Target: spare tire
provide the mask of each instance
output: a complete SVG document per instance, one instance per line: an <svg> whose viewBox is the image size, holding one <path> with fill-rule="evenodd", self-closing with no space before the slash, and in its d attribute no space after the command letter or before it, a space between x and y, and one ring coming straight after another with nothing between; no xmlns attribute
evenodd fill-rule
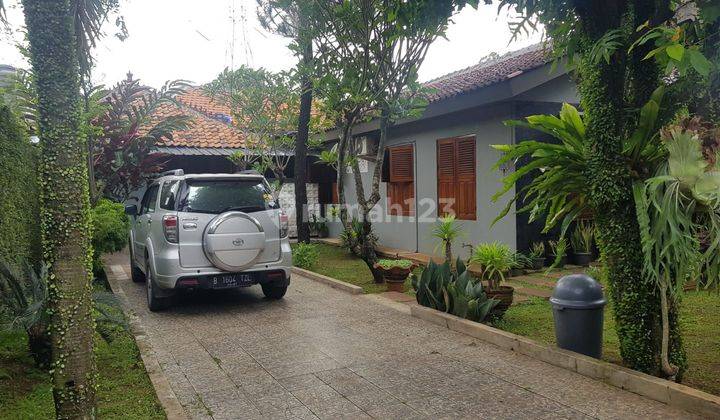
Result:
<svg viewBox="0 0 720 420"><path fill-rule="evenodd" d="M255 263L265 247L265 234L262 225L254 218L243 212L233 211L220 214L208 224L203 234L203 250L208 260L217 268L227 271L239 271Z"/></svg>

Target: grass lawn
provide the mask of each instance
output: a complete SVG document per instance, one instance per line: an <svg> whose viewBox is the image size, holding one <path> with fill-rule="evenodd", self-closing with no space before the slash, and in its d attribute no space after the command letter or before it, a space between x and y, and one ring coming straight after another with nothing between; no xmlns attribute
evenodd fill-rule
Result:
<svg viewBox="0 0 720 420"><path fill-rule="evenodd" d="M385 284L378 284L374 283L372 275L366 264L360 259L354 256L346 250L337 246L320 243L316 244L319 254L318 262L311 269L311 271L362 287L365 293L381 293L387 290ZM412 290L409 278L405 284L405 288L406 292Z"/></svg>
<svg viewBox="0 0 720 420"><path fill-rule="evenodd" d="M699 291L687 293L682 304L682 327L689 364L688 370L683 380L683 384L720 396L720 322L720 294L716 292ZM520 335L529 337L548 344L555 344L554 326L551 306L548 301L537 298L525 303L513 306L509 309L502 321L496 323L495 327ZM615 330L612 308L607 306L605 313L603 359L615 363L621 363L618 340Z"/></svg>
<svg viewBox="0 0 720 420"><path fill-rule="evenodd" d="M136 419L164 419L165 415L156 397L154 390L146 373L133 338L125 331L119 330L111 333L113 337L111 342L106 343L97 335L96 340L96 360L99 374L98 385L98 418L107 419L131 418ZM35 367L27 351L27 339L25 334L1 332L0 340L0 419L51 419L55 417L50 378L45 372Z"/></svg>

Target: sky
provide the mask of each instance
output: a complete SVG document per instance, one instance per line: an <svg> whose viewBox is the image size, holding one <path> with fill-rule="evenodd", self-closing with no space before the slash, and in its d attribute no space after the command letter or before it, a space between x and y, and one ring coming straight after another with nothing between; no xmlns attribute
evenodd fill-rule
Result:
<svg viewBox="0 0 720 420"><path fill-rule="evenodd" d="M113 36L115 29L111 21L105 25L106 36L95 49L96 65L93 76L95 83L111 85L123 79L129 70L145 84L159 88L166 80L183 79L199 84L209 82L226 67L237 67L244 64L276 71L292 68L296 63L296 59L287 48L288 40L263 30L256 19L256 0L121 0L120 14L124 17L130 36L123 42ZM483 57L494 52L501 54L521 48L539 41L542 34L536 33L509 44L511 35L507 25L508 17L505 11L498 15L496 6L481 6L479 10L467 7L454 17L448 29L445 39L438 39L431 46L419 73L422 82L475 64ZM11 27L0 38L0 63L23 67L29 66L17 51L14 44L23 39L23 16L18 0L6 0Z"/></svg>

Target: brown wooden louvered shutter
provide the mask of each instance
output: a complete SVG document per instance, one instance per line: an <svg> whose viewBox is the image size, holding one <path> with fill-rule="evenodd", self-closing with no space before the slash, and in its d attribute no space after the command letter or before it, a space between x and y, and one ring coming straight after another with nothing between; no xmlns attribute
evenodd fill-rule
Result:
<svg viewBox="0 0 720 420"><path fill-rule="evenodd" d="M457 139L456 144L456 205L455 210L459 219L468 220L476 220L476 172L475 174L476 163L475 159L476 153L476 149L475 136Z"/></svg>
<svg viewBox="0 0 720 420"><path fill-rule="evenodd" d="M405 215L409 216L414 214L414 160L413 145L403 145L403 146L388 147L389 155L389 181L387 185L388 201L388 206L389 214L394 215Z"/></svg>
<svg viewBox="0 0 720 420"><path fill-rule="evenodd" d="M339 204L339 197L337 185L337 182L332 182L331 187L331 204Z"/></svg>
<svg viewBox="0 0 720 420"><path fill-rule="evenodd" d="M437 164L438 212L439 216L443 216L450 212L454 212L456 208L455 197L455 187L456 183L455 176L455 162L456 156L454 139L443 139L437 141Z"/></svg>

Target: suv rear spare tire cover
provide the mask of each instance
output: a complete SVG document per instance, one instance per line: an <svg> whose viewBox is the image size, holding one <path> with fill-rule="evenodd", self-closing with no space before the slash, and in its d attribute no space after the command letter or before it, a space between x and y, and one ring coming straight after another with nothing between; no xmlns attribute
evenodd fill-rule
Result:
<svg viewBox="0 0 720 420"><path fill-rule="evenodd" d="M207 225L203 235L203 250L209 261L218 268L227 271L238 271L254 263L265 248L265 235L262 225L254 218L243 212L234 211L220 214Z"/></svg>

